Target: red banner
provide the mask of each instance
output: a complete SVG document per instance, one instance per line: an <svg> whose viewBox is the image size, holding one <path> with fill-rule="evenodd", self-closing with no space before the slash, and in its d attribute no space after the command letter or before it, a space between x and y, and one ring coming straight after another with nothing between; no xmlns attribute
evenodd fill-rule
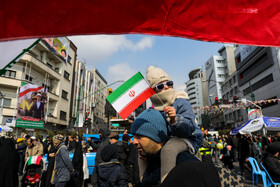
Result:
<svg viewBox="0 0 280 187"><path fill-rule="evenodd" d="M36 0L23 1L13 0L2 0L0 8L0 41L17 39L30 38L86 34L117 34L138 33L156 35L185 37L198 40L246 44L251 45L280 46L280 29L279 25L280 19L280 5L279 0L271 0L267 1L261 0L202 0L198 1L192 0L145 0L141 1L137 0L64 0L57 1L57 0L40 1Z"/></svg>

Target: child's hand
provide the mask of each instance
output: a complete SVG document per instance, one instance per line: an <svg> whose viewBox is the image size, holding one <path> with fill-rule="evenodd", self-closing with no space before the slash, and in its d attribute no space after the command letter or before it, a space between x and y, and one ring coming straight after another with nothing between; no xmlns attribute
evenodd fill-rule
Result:
<svg viewBox="0 0 280 187"><path fill-rule="evenodd" d="M166 106L164 110L166 114L170 119L171 123L174 124L176 123L176 109L174 107L170 106Z"/></svg>

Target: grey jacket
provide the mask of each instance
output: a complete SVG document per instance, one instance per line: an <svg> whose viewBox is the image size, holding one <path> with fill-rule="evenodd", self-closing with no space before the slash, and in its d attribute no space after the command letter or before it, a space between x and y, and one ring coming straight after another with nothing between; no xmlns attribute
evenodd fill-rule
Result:
<svg viewBox="0 0 280 187"><path fill-rule="evenodd" d="M55 168L55 172L54 177L52 183L53 184L60 182L65 182L70 180L70 175L73 170L73 167L71 161L69 157L69 153L66 146L65 145L63 141L58 147L59 150L56 154L55 158L56 164L54 170Z"/></svg>

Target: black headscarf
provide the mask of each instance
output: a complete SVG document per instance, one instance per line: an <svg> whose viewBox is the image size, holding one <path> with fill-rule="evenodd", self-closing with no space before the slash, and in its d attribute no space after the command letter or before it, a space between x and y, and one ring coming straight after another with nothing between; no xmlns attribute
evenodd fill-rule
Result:
<svg viewBox="0 0 280 187"><path fill-rule="evenodd" d="M113 144L110 144L106 146L102 149L101 154L101 158L104 162L108 162L113 159L117 159L118 157L118 151L117 146Z"/></svg>
<svg viewBox="0 0 280 187"><path fill-rule="evenodd" d="M99 133L101 133L102 137L101 139L103 140L107 139L110 134L110 132L108 128L106 127L102 127L99 129Z"/></svg>
<svg viewBox="0 0 280 187"><path fill-rule="evenodd" d="M75 148L74 155L72 161L73 168L76 170L81 171L83 170L83 153L81 143L81 139L80 136L78 142L75 140L74 139L75 143Z"/></svg>
<svg viewBox="0 0 280 187"><path fill-rule="evenodd" d="M13 140L9 138L1 138L0 151L0 186L18 187L18 177L17 172L18 174L18 169L19 159L18 154L15 148L15 144Z"/></svg>

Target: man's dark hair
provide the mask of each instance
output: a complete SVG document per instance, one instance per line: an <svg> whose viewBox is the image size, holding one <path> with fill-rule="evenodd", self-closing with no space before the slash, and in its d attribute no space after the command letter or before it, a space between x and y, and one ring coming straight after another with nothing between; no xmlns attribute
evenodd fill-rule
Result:
<svg viewBox="0 0 280 187"><path fill-rule="evenodd" d="M30 137L30 135L26 135L25 138L27 141Z"/></svg>

